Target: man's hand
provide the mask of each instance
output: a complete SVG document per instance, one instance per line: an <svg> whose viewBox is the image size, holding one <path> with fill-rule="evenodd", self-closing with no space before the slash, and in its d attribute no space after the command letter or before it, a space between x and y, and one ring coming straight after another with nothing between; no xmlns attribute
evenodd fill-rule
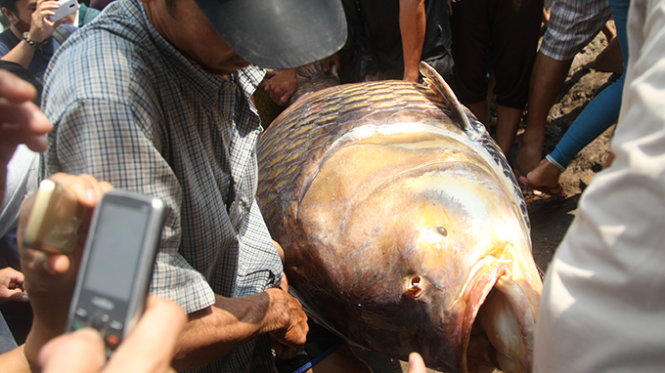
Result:
<svg viewBox="0 0 665 373"><path fill-rule="evenodd" d="M10 267L0 269L0 304L4 304L8 301L17 301L26 302L28 301L28 297L23 288L24 277L22 273Z"/></svg>
<svg viewBox="0 0 665 373"><path fill-rule="evenodd" d="M68 255L60 254L50 255L43 251L23 247L21 238L19 242L21 268L25 275L25 290L29 293L29 298L34 314L33 325L25 345L25 353L29 362L34 362L42 345L52 338L64 332L67 314L89 223L89 218L84 222L75 248ZM83 206L92 209L104 193L112 188L110 184L105 182L100 182L90 175L70 175L59 173L51 176L51 178L72 192ZM34 194L23 202L19 215L18 237L22 237L34 200Z"/></svg>
<svg viewBox="0 0 665 373"><path fill-rule="evenodd" d="M278 105L283 106L287 105L295 92L297 87L296 74L297 69L291 69L287 70L283 70L269 73L262 84L263 88L268 92L272 100Z"/></svg>
<svg viewBox="0 0 665 373"><path fill-rule="evenodd" d="M303 310L299 301L288 293L288 283L284 275L280 288L270 289L266 291L270 296L270 303L271 313L280 316L275 319L275 330L268 334L273 342L273 347L278 357L283 358L293 358L303 344L304 345L309 328L307 322L307 317Z"/></svg>
<svg viewBox="0 0 665 373"><path fill-rule="evenodd" d="M24 143L33 151L42 152L47 149L47 143L44 135L52 130L52 125L46 117L31 100L36 96L36 90L32 85L6 71L0 69L0 201L4 196L6 184L7 165L18 145Z"/></svg>
<svg viewBox="0 0 665 373"><path fill-rule="evenodd" d="M177 340L186 320L186 315L180 306L173 302L156 296L150 296L147 301L145 312L135 327L105 365L104 343L101 336L96 330L88 328L64 335L54 339L44 346L39 355L39 361L44 373L53 372L70 372L74 373L93 372L117 373L134 372L168 372L173 370L170 366Z"/></svg>
<svg viewBox="0 0 665 373"><path fill-rule="evenodd" d="M53 11L59 7L58 1L52 0L38 0L35 11L32 14L30 29L28 32L28 37L39 44L49 38L53 33L55 28L62 23L64 19L58 21L54 23L49 18L56 13Z"/></svg>

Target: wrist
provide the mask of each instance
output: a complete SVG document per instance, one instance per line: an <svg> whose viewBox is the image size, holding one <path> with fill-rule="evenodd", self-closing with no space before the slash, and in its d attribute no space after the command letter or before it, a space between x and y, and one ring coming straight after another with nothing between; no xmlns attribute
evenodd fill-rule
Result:
<svg viewBox="0 0 665 373"><path fill-rule="evenodd" d="M270 288L264 291L268 296L268 305L262 321L264 322L261 328L261 334L266 333L270 333L281 329L288 325L289 317L288 313L284 312L284 308L280 306L284 304L284 296L286 292L279 288Z"/></svg>
<svg viewBox="0 0 665 373"><path fill-rule="evenodd" d="M34 368L38 366L38 358L41 348L52 339L62 334L62 331L57 331L52 329L45 325L33 324L33 325L24 343L24 356L34 372Z"/></svg>
<svg viewBox="0 0 665 373"><path fill-rule="evenodd" d="M43 42L43 40L41 41L36 40L36 39L29 34L29 32L24 32L22 35L22 39L29 45L34 48L38 48Z"/></svg>

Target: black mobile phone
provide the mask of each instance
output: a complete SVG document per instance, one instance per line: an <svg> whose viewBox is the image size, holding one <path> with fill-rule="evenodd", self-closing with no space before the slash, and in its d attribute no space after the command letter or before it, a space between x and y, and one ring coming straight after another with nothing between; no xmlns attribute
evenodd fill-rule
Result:
<svg viewBox="0 0 665 373"><path fill-rule="evenodd" d="M157 253L164 221L164 203L159 199L132 192L115 189L104 194L94 211L83 254L69 312L67 332L89 326L99 330L104 337L108 357L121 342L143 311Z"/></svg>
<svg viewBox="0 0 665 373"><path fill-rule="evenodd" d="M53 253L70 253L74 248L79 238L79 231L84 221L89 213L89 209L79 204L75 195L51 179L45 179L40 184L29 216L23 233L22 240L24 246Z"/></svg>

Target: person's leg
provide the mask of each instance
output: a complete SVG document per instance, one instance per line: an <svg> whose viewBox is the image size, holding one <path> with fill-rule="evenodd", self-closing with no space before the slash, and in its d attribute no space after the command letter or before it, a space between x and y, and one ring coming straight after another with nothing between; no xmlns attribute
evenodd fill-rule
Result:
<svg viewBox="0 0 665 373"><path fill-rule="evenodd" d="M454 62L452 88L458 99L474 113L482 123L487 124L487 109L477 103L486 100L488 80L487 76L489 56L490 32L486 15L490 14L485 0L466 0L452 3L453 10L451 14L452 46L452 54Z"/></svg>
<svg viewBox="0 0 665 373"><path fill-rule="evenodd" d="M514 166L519 173L524 174L534 168L542 157L543 138L548 114L565 81L569 69L575 55L597 35L611 15L610 9L606 0L554 0L550 12L550 21L534 66L530 84L529 97L527 105L527 121L526 130L521 139L516 160Z"/></svg>
<svg viewBox="0 0 665 373"><path fill-rule="evenodd" d="M489 106L487 100L483 100L472 104L465 105L476 117L480 122L484 124L489 131Z"/></svg>
<svg viewBox="0 0 665 373"><path fill-rule="evenodd" d="M617 121L620 109L624 82L624 73L620 78L604 89L590 102L575 120L561 139L551 154L552 158L560 165L565 168L579 151L601 134L608 128ZM612 0L610 2L617 26L617 37L624 53L628 55L626 28L626 22L629 0Z"/></svg>
<svg viewBox="0 0 665 373"><path fill-rule="evenodd" d="M547 56L539 52L535 60L530 82L526 121L527 125L520 141L515 166L520 173L524 173L536 167L542 156L542 149L548 114L562 88L573 60L571 59L560 61Z"/></svg>
<svg viewBox="0 0 665 373"><path fill-rule="evenodd" d="M497 111L497 123L494 138L506 157L508 158L516 136L517 129L527 102L530 78L537 51L543 4L542 0L510 0L507 5L498 8L493 23L493 74L496 80L494 91L496 95Z"/></svg>
<svg viewBox="0 0 665 373"><path fill-rule="evenodd" d="M596 70L602 72L606 72L623 73L623 56L621 50L620 43L618 42L618 38L615 37L609 41L608 45L595 57L593 68Z"/></svg>
<svg viewBox="0 0 665 373"><path fill-rule="evenodd" d="M518 127L524 110L502 105L497 105L497 123L495 137L495 141L507 158L513 145Z"/></svg>

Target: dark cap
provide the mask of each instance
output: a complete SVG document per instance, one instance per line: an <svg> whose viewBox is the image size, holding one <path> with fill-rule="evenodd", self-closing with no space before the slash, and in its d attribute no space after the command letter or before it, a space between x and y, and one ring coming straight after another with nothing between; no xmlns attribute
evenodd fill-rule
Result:
<svg viewBox="0 0 665 373"><path fill-rule="evenodd" d="M223 40L241 57L251 63L265 68L284 69L305 65L329 56L338 51L346 41L347 31L346 21L342 5L340 0L195 0L200 9Z"/></svg>

